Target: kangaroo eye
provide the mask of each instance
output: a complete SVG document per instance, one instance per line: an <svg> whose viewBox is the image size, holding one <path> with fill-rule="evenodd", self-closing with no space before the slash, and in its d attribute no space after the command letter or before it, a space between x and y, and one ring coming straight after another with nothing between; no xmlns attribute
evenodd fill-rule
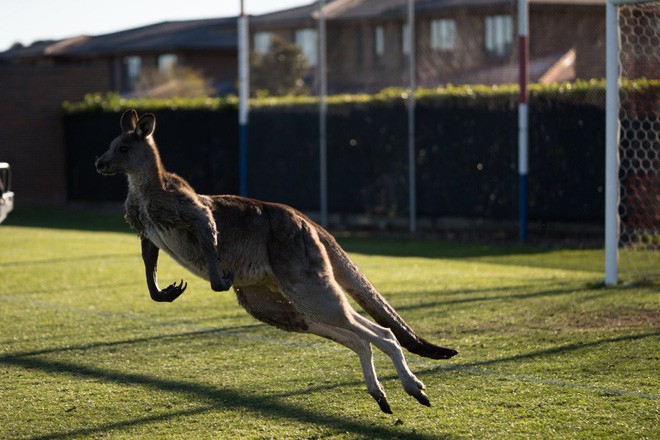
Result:
<svg viewBox="0 0 660 440"><path fill-rule="evenodd" d="M129 149L129 147L125 145L120 145L119 148L119 152L123 153L127 153Z"/></svg>

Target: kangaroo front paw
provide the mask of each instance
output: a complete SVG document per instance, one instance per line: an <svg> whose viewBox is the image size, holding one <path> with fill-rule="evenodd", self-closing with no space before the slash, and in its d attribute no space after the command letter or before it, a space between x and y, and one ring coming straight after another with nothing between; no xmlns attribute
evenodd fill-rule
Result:
<svg viewBox="0 0 660 440"><path fill-rule="evenodd" d="M187 284L182 279L178 285L176 282L161 290L156 292L150 292L153 300L159 302L171 302L178 298L187 288Z"/></svg>
<svg viewBox="0 0 660 440"><path fill-rule="evenodd" d="M234 281L234 275L232 272L228 272L227 274L219 278L219 280L211 280L211 286L212 290L217 291L225 291L229 290Z"/></svg>

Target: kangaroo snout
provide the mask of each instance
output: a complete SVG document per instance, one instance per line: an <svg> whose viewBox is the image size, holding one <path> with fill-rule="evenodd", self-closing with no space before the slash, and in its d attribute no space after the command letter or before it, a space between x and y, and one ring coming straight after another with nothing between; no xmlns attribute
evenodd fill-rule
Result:
<svg viewBox="0 0 660 440"><path fill-rule="evenodd" d="M98 173L104 175L109 175L113 174L109 169L109 165L108 161L104 160L102 155L101 157L97 157L95 163L95 167Z"/></svg>

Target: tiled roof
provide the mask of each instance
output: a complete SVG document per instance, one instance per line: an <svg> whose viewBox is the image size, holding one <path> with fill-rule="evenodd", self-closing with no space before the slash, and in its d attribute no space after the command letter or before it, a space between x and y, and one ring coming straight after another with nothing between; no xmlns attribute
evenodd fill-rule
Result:
<svg viewBox="0 0 660 440"><path fill-rule="evenodd" d="M18 58L40 56L67 56L84 57L122 53L155 52L160 51L193 49L198 50L211 49L215 50L236 49L237 45L236 26L236 17L211 19L164 22L128 30L91 37L87 36L82 36L51 42L38 43L29 47L11 49L1 54L1 58Z"/></svg>
<svg viewBox="0 0 660 440"><path fill-rule="evenodd" d="M96 36L80 36L62 40L39 42L27 47L14 48L0 54L0 58L30 58L46 56L63 56L88 57L121 53L159 52L177 50L233 50L237 49L236 17L164 22L137 28ZM405 14L408 0L327 0L324 11L327 20L345 20L400 16ZM264 25L285 26L312 26L318 14L318 1L313 1L307 5L250 17L250 23L256 26ZM516 0L416 0L415 7L418 11L438 10L447 8L515 5ZM529 0L532 5L605 5L605 0Z"/></svg>
<svg viewBox="0 0 660 440"><path fill-rule="evenodd" d="M252 16L250 18L250 23L258 24L281 25L293 25L309 23L313 22L313 14L318 8L318 2L316 1L306 5L260 15ZM326 2L329 4L326 7L332 2Z"/></svg>
<svg viewBox="0 0 660 440"><path fill-rule="evenodd" d="M327 19L360 19L382 17L400 16L406 13L409 0L336 0L326 4L324 11ZM494 6L516 6L516 0L415 0L415 11L427 11L454 8L468 8ZM528 0L532 4L538 4L583 5L605 5L606 0ZM314 16L316 16L317 2L312 7Z"/></svg>

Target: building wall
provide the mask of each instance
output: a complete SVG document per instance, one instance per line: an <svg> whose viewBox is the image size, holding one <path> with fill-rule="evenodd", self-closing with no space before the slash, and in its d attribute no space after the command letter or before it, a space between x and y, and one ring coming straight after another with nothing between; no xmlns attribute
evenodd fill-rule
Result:
<svg viewBox="0 0 660 440"><path fill-rule="evenodd" d="M0 161L9 162L12 168L12 184L17 206L52 205L64 204L67 200L66 173L66 160L61 105L64 100L80 100L85 93L109 90L110 85L108 68L104 66L6 65L0 67L0 157ZM94 157L104 148L100 145L90 145L90 167Z"/></svg>
<svg viewBox="0 0 660 440"><path fill-rule="evenodd" d="M215 80L226 81L230 81L236 79L237 75L237 55L236 51L230 51L206 52L198 51L196 52L184 52L180 54L180 64L201 70L204 75Z"/></svg>
<svg viewBox="0 0 660 440"><path fill-rule="evenodd" d="M516 31L516 11L510 8L481 11L470 8L464 8L449 12L431 14L419 17L417 23L417 49L418 81L424 85L434 85L446 83L463 83L462 74L476 70L509 64L517 62ZM513 17L514 25L514 32L512 49L507 55L500 57L494 57L487 55L485 47L485 18L492 15L507 15ZM441 51L431 48L431 21L437 19L454 19L456 24L456 46L454 50L448 51Z"/></svg>
<svg viewBox="0 0 660 440"><path fill-rule="evenodd" d="M219 51L215 52L207 51L196 51L194 52L184 52L177 54L180 58L180 65L184 65L200 71L203 76L211 80L214 84L225 85L223 92L229 91L225 89L234 89L238 76L238 60L236 51Z"/></svg>
<svg viewBox="0 0 660 440"><path fill-rule="evenodd" d="M329 83L335 85L337 89L374 91L390 86L406 86L408 79L407 55L403 53L403 32L404 20L400 18L385 20L371 20L329 23L328 28L328 65ZM486 11L467 8L459 8L448 11L442 11L420 14L416 17L415 29L416 73L418 82L423 85L433 85L460 80L461 73L517 61L515 49L505 58L492 58L485 53L484 42L484 20L487 15L511 15L515 18L515 11L510 8L500 8ZM456 46L454 50L448 51L436 50L431 47L431 21L444 18L454 19L456 23ZM385 52L382 56L375 55L375 28L381 25L384 31Z"/></svg>
<svg viewBox="0 0 660 440"><path fill-rule="evenodd" d="M150 69L157 69L159 56L166 54L175 54L178 58L178 65L192 68L200 71L203 75L214 83L232 83L237 77L237 55L235 51L178 51L174 50L160 53L149 52L124 54L99 60L107 65L107 69L111 72L112 90L123 93L132 92L132 87L128 80L124 60L126 56L139 56L141 60L141 70Z"/></svg>
<svg viewBox="0 0 660 440"><path fill-rule="evenodd" d="M539 5L530 10L530 56L540 56L574 49L576 53L575 62L575 75L577 79L603 78L605 74L605 7L576 7L568 8L559 6Z"/></svg>
<svg viewBox="0 0 660 440"><path fill-rule="evenodd" d="M518 60L517 39L517 13L515 7L460 8L419 12L416 18L415 46L416 52L416 72L418 84L426 86L448 83L480 82L498 83L515 81ZM363 20L330 20L327 24L328 87L330 92L373 92L389 86L405 86L407 82L407 58L402 51L403 17L381 18L371 17ZM564 54L572 49L576 52L575 77L581 79L599 78L604 76L604 39L605 33L604 8L600 6L532 5L530 9L530 58ZM485 49L485 18L492 15L510 15L513 19L512 49L505 57L488 56ZM456 48L450 52L431 49L431 20L449 18L456 21ZM273 32L292 43L295 27L269 27L266 23L251 27L252 34L261 31ZM375 29L378 25L383 27L385 39L385 55L375 55ZM488 74L487 69L495 69Z"/></svg>

